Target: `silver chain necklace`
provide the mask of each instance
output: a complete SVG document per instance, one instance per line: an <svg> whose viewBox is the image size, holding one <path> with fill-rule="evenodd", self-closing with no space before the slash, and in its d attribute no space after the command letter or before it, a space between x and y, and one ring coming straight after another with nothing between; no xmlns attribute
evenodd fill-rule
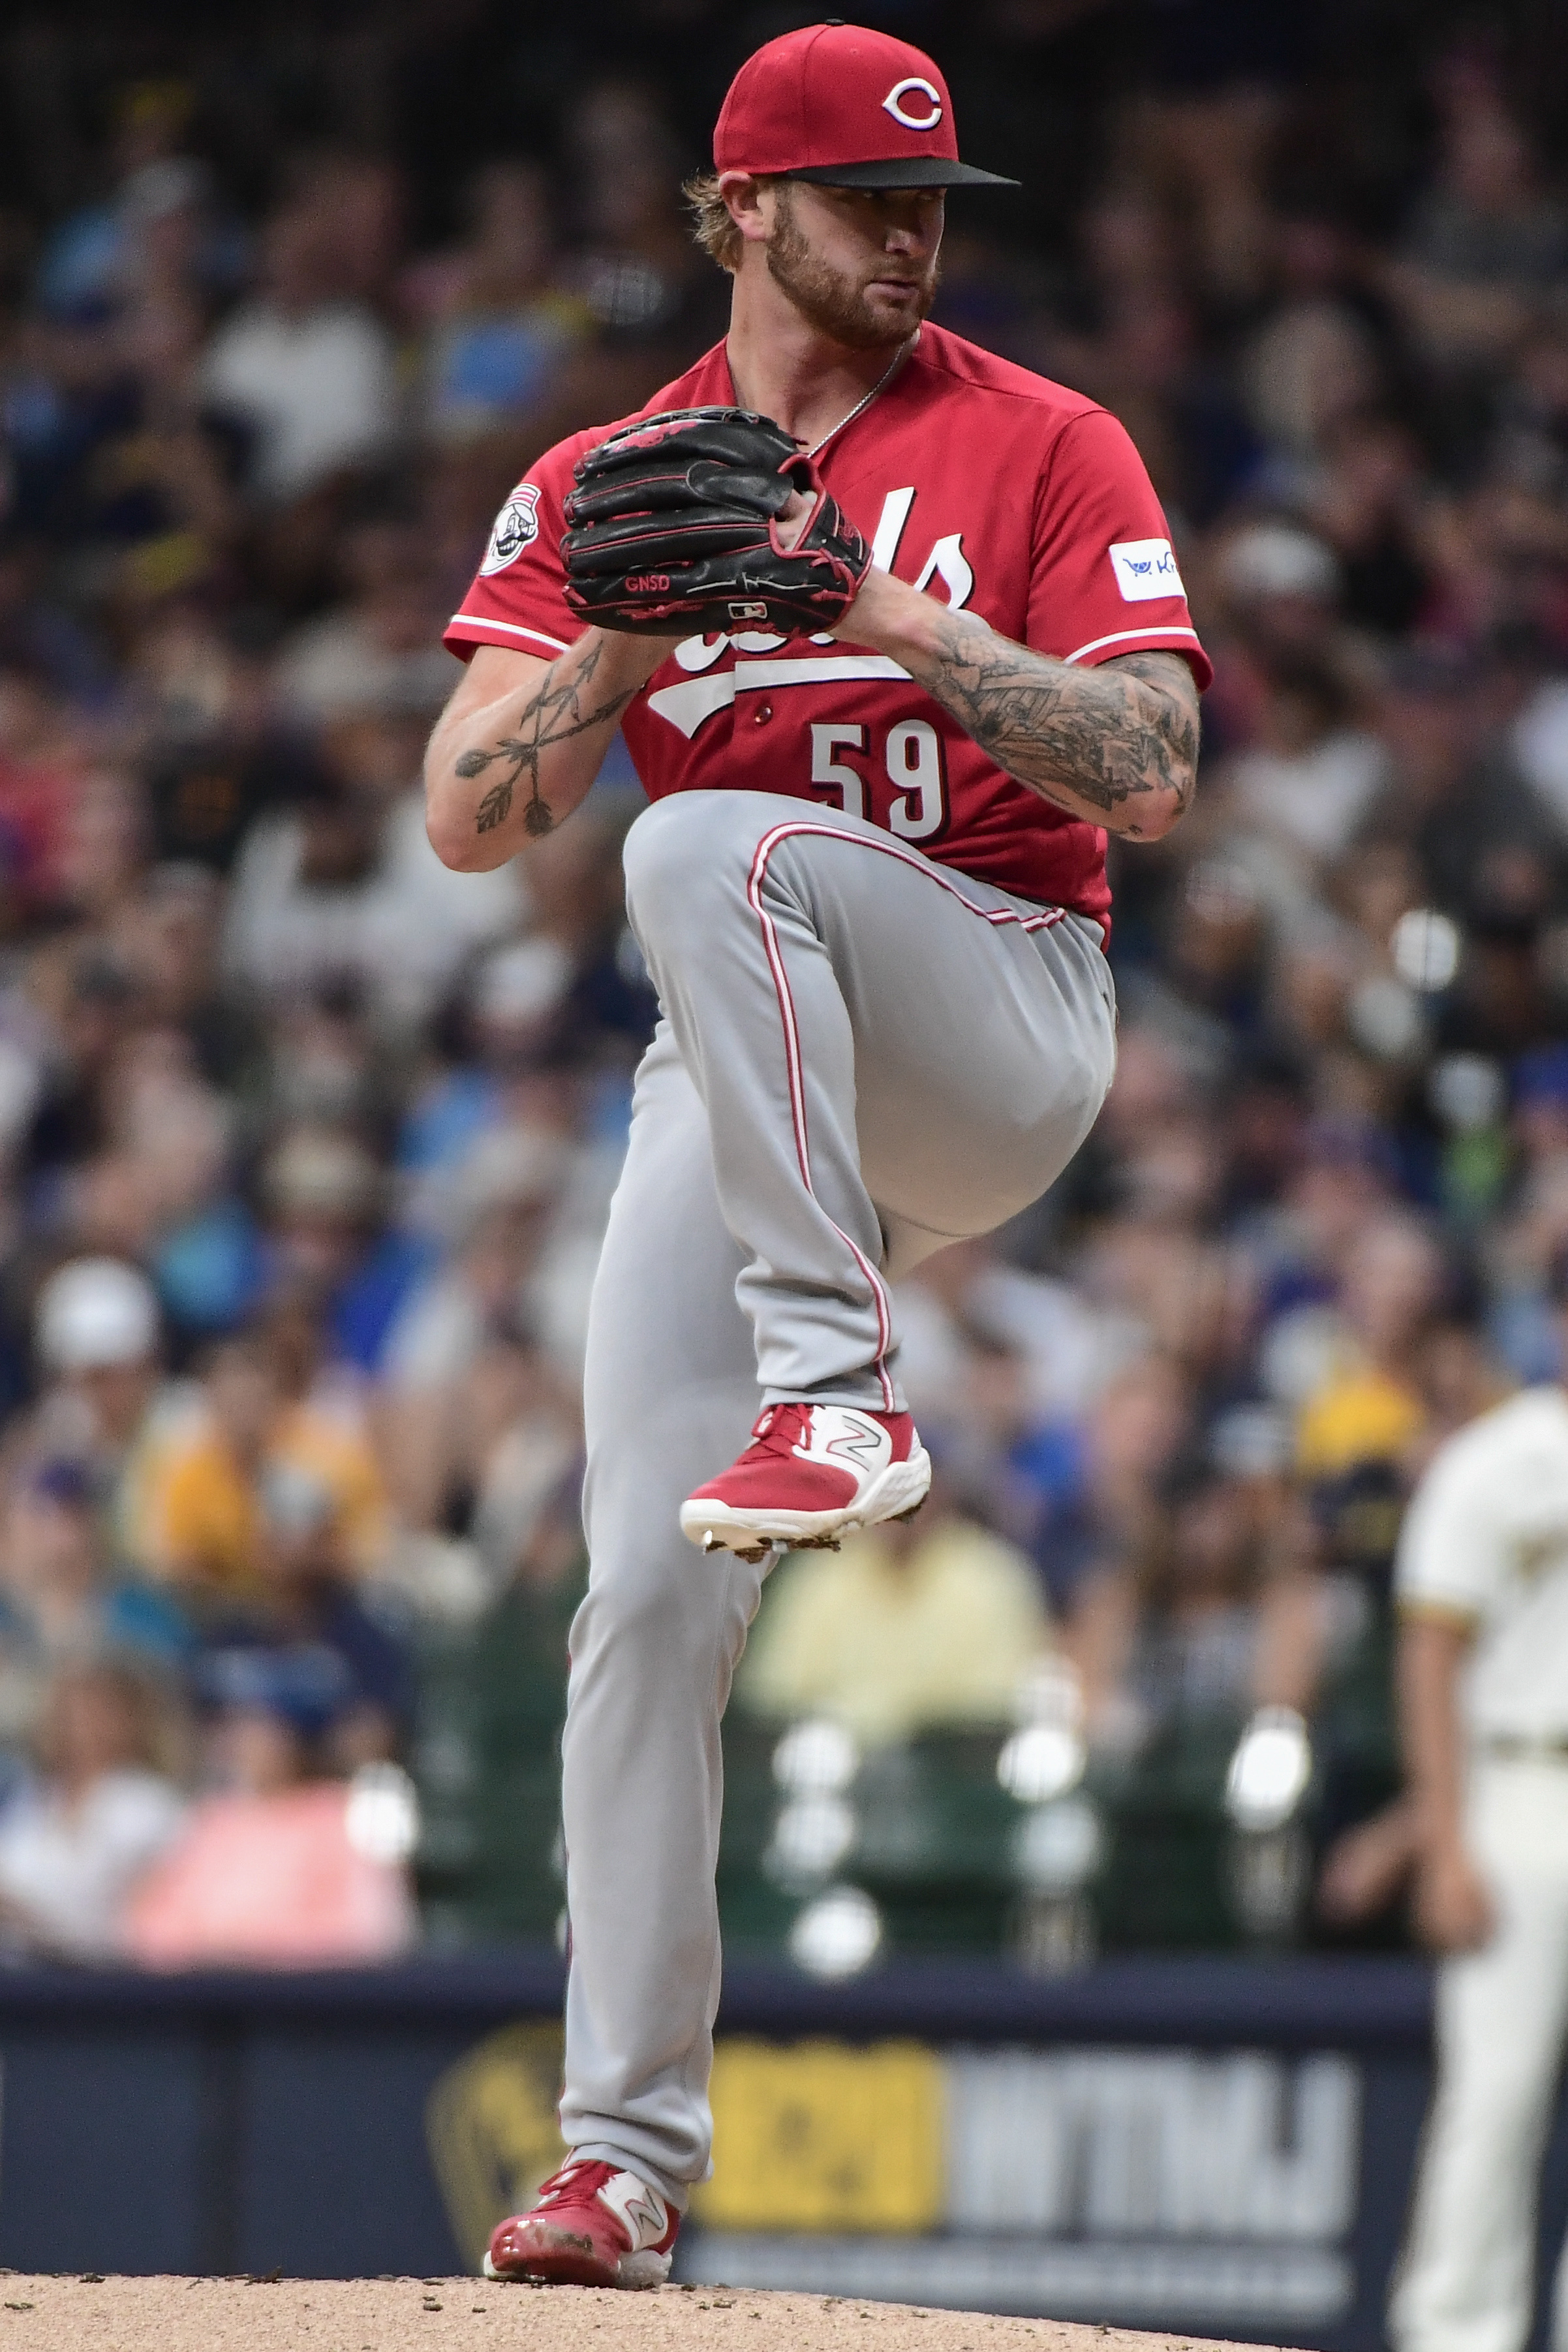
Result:
<svg viewBox="0 0 1568 2352"><path fill-rule="evenodd" d="M813 458L834 438L860 416L878 396L913 350L919 337L919 328L895 352L881 377L842 417L807 451L807 456ZM740 396L731 368L732 389Z"/></svg>
<svg viewBox="0 0 1568 2352"><path fill-rule="evenodd" d="M843 431L863 413L881 393L912 350L918 336L918 328L915 334L900 346L882 375L843 417L814 444L807 452L808 457L814 459L831 439Z"/></svg>

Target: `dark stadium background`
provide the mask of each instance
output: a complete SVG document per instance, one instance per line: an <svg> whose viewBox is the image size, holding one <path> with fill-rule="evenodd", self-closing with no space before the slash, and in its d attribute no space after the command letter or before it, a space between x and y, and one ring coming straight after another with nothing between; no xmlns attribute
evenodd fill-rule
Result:
<svg viewBox="0 0 1568 2352"><path fill-rule="evenodd" d="M575 1515L581 1309L653 1003L619 914L618 845L640 797L618 753L581 816L507 877L455 884L424 851L415 790L421 740L455 671L434 649L507 492L554 438L634 408L723 331L725 285L690 245L677 199L740 59L804 13L670 0L564 7L392 4L372 8L13 7L0 28L0 2259L21 2267L342 2271L449 2266L549 2164L560 1896L555 1791L566 1626L584 1573ZM911 1393L942 1473L927 1533L966 1597L900 1682L873 1640L846 1676L825 1595L782 1572L730 1722L718 2177L682 2251L690 2273L1372 2347L1426 2089L1427 1995L1396 1850L1389 1570L1408 1486L1437 1439L1512 1385L1555 1370L1546 1273L1568 1230L1568 22L1558 6L976 0L863 12L941 59L968 155L1024 185L952 200L941 320L1113 407L1150 466L1216 672L1197 812L1166 844L1113 858L1123 1073L1094 1139L1039 1213L930 1268L909 1302ZM998 2051L1070 2121L1085 2189L987 2235L953 2204L944 2133L1003 2131ZM1267 2183L1193 2220L1177 2190L1232 2111ZM297 1834L339 1873L321 1911L243 1897ZM988 1707L956 1689L958 1651L999 1675L1021 1622L1044 1664ZM115 1775L135 1783L123 1822L68 1853L50 1828ZM178 1896L129 1867L156 1826L186 1846ZM811 2221L828 2177L857 2181L835 2241Z"/></svg>

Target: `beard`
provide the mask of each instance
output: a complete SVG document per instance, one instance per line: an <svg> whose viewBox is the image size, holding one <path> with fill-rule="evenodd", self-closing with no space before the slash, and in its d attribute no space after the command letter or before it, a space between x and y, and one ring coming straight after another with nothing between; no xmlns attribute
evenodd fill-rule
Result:
<svg viewBox="0 0 1568 2352"><path fill-rule="evenodd" d="M775 282L812 326L842 347L862 350L889 348L904 341L932 309L939 280L939 263L936 254L922 274L906 280L917 292L916 306L894 318L868 299L865 289L873 275L895 275L885 267L862 282L834 270L816 254L796 220L788 183L779 186L774 226L766 246L767 267Z"/></svg>

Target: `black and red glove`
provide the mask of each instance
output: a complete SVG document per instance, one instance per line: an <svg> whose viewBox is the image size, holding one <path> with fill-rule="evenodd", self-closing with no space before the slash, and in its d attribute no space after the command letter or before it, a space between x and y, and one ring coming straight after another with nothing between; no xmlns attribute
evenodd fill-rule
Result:
<svg viewBox="0 0 1568 2352"><path fill-rule="evenodd" d="M584 620L621 632L669 634L685 625L694 633L756 629L783 634L821 632L841 619L872 569L870 546L823 487L812 459L771 419L744 410L714 406L657 414L621 428L580 458L564 511L570 527L562 540L567 604ZM797 490L815 502L793 548L779 545L776 520Z"/></svg>

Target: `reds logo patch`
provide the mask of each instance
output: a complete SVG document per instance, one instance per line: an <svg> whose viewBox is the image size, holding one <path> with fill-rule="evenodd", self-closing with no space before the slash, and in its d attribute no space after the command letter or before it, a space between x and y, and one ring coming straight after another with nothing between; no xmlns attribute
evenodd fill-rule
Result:
<svg viewBox="0 0 1568 2352"><path fill-rule="evenodd" d="M538 526L537 509L541 491L535 486L524 481L510 495L496 520L486 551L479 568L481 575L489 575L509 567L538 537Z"/></svg>

